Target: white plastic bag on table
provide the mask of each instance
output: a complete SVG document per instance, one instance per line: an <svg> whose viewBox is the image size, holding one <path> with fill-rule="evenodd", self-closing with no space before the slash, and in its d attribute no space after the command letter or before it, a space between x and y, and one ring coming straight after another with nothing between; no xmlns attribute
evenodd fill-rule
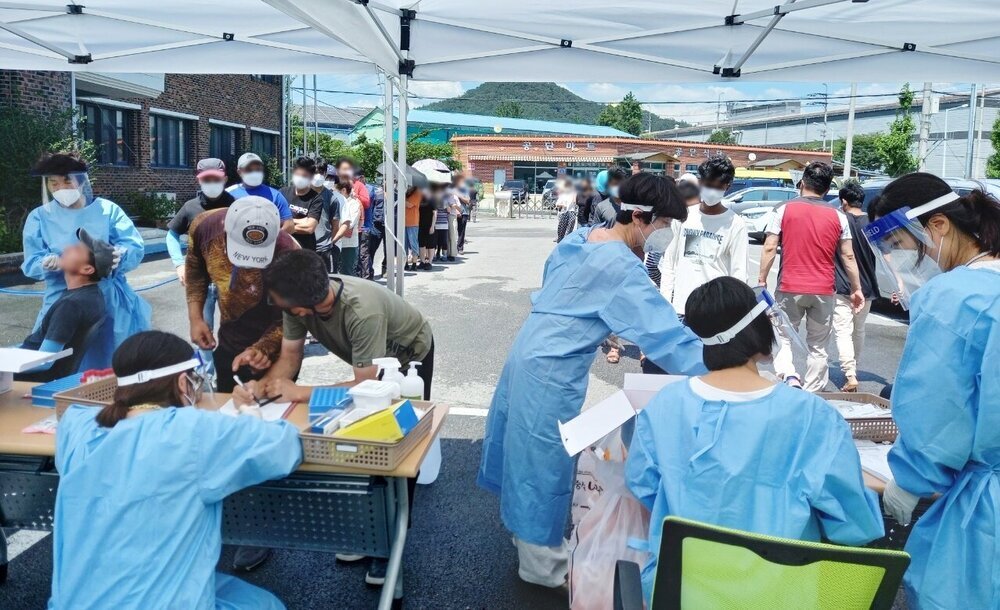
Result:
<svg viewBox="0 0 1000 610"><path fill-rule="evenodd" d="M647 558L647 553L629 548L628 541L633 538L643 540L647 539L650 516L645 507L630 494L625 482L625 459L600 460L595 458L594 474L603 489L599 499L583 517L574 533L576 546L572 553L570 563L570 580L571 610L606 610L613 607L615 563L619 560L633 561L643 566Z"/></svg>

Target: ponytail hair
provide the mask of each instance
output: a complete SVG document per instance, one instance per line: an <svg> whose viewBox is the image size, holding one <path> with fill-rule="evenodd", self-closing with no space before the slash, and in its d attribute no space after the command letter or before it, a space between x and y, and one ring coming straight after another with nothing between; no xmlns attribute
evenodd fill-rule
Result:
<svg viewBox="0 0 1000 610"><path fill-rule="evenodd" d="M115 350L112 361L112 367L117 377L129 376L141 372L171 366L191 359L193 349L187 342L173 334L157 331L145 331L129 337ZM184 403L177 384L177 376L170 376L116 389L113 403L103 408L95 418L99 426L111 429L120 421L126 418L131 407L140 404L153 404L161 406L180 406Z"/></svg>

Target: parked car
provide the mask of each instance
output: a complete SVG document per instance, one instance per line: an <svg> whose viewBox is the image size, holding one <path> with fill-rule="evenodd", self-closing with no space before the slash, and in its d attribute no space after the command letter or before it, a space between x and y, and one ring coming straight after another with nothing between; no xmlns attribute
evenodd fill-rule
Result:
<svg viewBox="0 0 1000 610"><path fill-rule="evenodd" d="M558 197L556 190L556 180L548 180L544 185L542 191L542 205L543 209L554 209L556 201Z"/></svg>
<svg viewBox="0 0 1000 610"><path fill-rule="evenodd" d="M975 190L982 190L1000 199L1000 180L976 180L956 178L945 178L945 180L957 194L964 196ZM863 211L867 213L873 200L880 195L882 191L892 179L873 179L865 182L861 185L865 193L865 198L862 207Z"/></svg>
<svg viewBox="0 0 1000 610"><path fill-rule="evenodd" d="M785 202L798 196L799 192L795 189L784 188L780 189L748 189L746 194L735 193L735 197L729 198L729 207L741 215L747 224L749 238L755 242L762 242L765 238L765 230L774 215L774 210ZM824 201L832 207L839 209L840 204L837 193L825 196Z"/></svg>
<svg viewBox="0 0 1000 610"><path fill-rule="evenodd" d="M738 191L726 196L723 200L723 205L737 213L741 214L746 210L759 207L772 207L797 196L799 191L789 188L761 187L753 187Z"/></svg>
<svg viewBox="0 0 1000 610"><path fill-rule="evenodd" d="M507 191L511 192L511 200L512 204L522 204L526 203L528 197L526 184L524 180L506 180L500 188L500 192Z"/></svg>
<svg viewBox="0 0 1000 610"><path fill-rule="evenodd" d="M727 197L739 191L755 187L777 187L779 188L791 186L791 181L773 178L736 178L727 190L726 195Z"/></svg>

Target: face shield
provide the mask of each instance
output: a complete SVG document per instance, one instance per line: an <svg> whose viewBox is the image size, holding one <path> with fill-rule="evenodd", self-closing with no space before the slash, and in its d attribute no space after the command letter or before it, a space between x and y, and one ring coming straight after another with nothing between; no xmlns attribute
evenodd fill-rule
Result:
<svg viewBox="0 0 1000 610"><path fill-rule="evenodd" d="M754 289L757 300L756 305L742 318L730 328L711 337L701 339L705 345L723 345L731 341L760 315L766 315L773 326L777 343L777 348L771 356L782 350L791 350L792 362L801 362L806 356L808 351L804 341L791 323L787 316L777 305L772 295L763 286Z"/></svg>
<svg viewBox="0 0 1000 610"><path fill-rule="evenodd" d="M93 202L94 198L92 185L86 172L81 172L65 175L54 174L41 176L42 205L51 210L53 206L64 208L82 208Z"/></svg>
<svg viewBox="0 0 1000 610"><path fill-rule="evenodd" d="M167 377L181 373L185 373L188 383L188 392L185 398L193 407L202 397L206 388L212 397L212 389L207 372L207 366L197 350L189 360L177 364L150 370L141 371L132 375L118 377L118 386L121 387L145 383L153 380Z"/></svg>
<svg viewBox="0 0 1000 610"><path fill-rule="evenodd" d="M901 306L908 310L912 294L933 277L941 272L938 262L940 249L917 218L960 199L958 194L951 192L915 208L903 207L869 224L864 230L865 237L874 252L881 281L887 278L894 287Z"/></svg>
<svg viewBox="0 0 1000 610"><path fill-rule="evenodd" d="M669 246L674 236L674 232L670 225L670 218L661 218L654 215L648 226L653 229L647 234L642 227L635 223L643 237L643 253L648 254L662 254ZM638 211L652 214L653 206L622 202L619 208L623 211Z"/></svg>

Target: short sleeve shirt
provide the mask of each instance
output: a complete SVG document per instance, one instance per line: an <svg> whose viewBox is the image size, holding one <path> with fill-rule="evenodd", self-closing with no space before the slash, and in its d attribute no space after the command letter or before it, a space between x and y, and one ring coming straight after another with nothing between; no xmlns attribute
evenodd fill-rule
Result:
<svg viewBox="0 0 1000 610"><path fill-rule="evenodd" d="M81 340L92 326L104 318L106 309L105 300L97 283L65 291L53 304L46 313L38 329L27 337L22 344L23 349L38 350L46 339L68 347L74 340Z"/></svg>
<svg viewBox="0 0 1000 610"><path fill-rule="evenodd" d="M296 194L294 186L288 186L282 189L282 193L287 200L294 219L312 218L317 220L317 228L323 212L323 198L320 193L310 188L305 195L300 196ZM292 235L303 249L316 250L317 239L315 233L309 234L297 234Z"/></svg>
<svg viewBox="0 0 1000 610"><path fill-rule="evenodd" d="M281 222L284 222L293 218L288 202L282 193L278 190L265 184L262 184L256 187L248 187L242 183L233 186L227 189L236 200L249 195L259 196L273 202L278 209Z"/></svg>
<svg viewBox="0 0 1000 610"><path fill-rule="evenodd" d="M328 320L316 315L300 317L285 313L283 319L283 334L286 339L294 341L304 339L307 331L336 356L355 367L362 368L371 366L373 358L394 357L403 363L422 360L431 349L433 339L430 325L419 311L401 297L380 285L361 278L338 276L331 283L337 297Z"/></svg>

